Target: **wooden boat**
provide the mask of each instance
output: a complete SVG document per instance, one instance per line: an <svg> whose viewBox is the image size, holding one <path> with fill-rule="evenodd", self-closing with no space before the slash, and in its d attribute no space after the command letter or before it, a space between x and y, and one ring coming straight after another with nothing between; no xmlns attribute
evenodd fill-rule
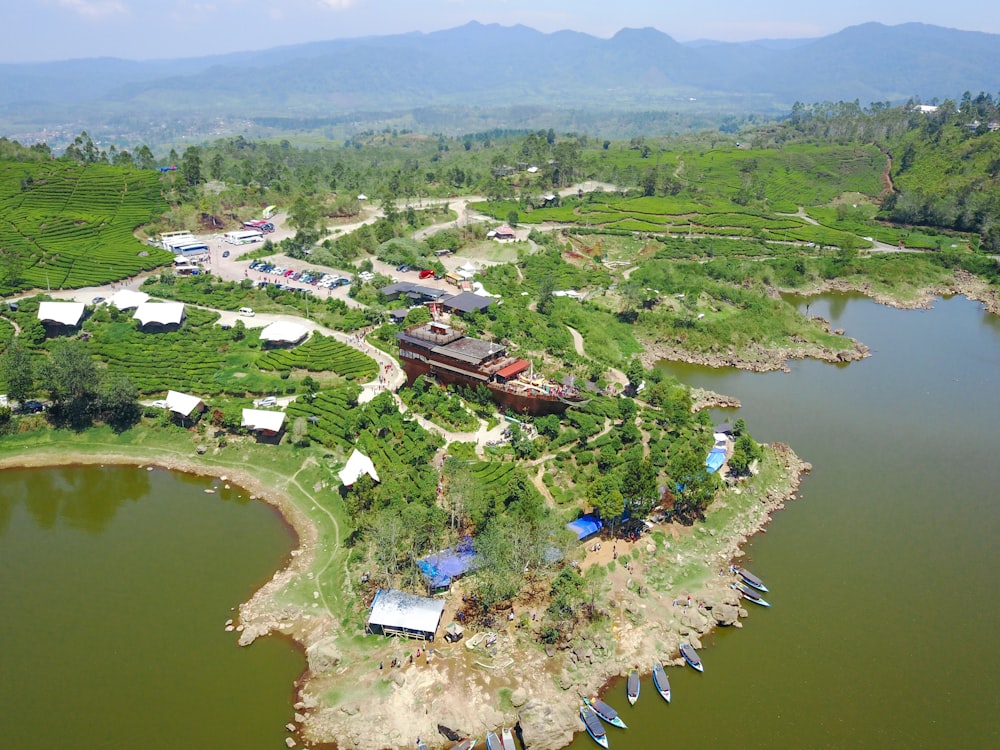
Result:
<svg viewBox="0 0 1000 750"><path fill-rule="evenodd" d="M634 669L629 672L627 680L627 696L630 704L634 705L638 699L640 692L640 680L638 671Z"/></svg>
<svg viewBox="0 0 1000 750"><path fill-rule="evenodd" d="M465 738L460 741L450 749L453 750L472 750L476 744L477 740L475 739Z"/></svg>
<svg viewBox="0 0 1000 750"><path fill-rule="evenodd" d="M772 606L766 600L761 597L759 593L755 590L742 583L732 584L732 588L738 591L742 598L750 601L761 606L768 607Z"/></svg>
<svg viewBox="0 0 1000 750"><path fill-rule="evenodd" d="M700 672L705 671L700 657L694 647L687 643L681 643L679 648L682 656L688 665Z"/></svg>
<svg viewBox="0 0 1000 750"><path fill-rule="evenodd" d="M504 727L501 734L503 749L506 750L516 750L516 746L513 738L511 729Z"/></svg>
<svg viewBox="0 0 1000 750"><path fill-rule="evenodd" d="M669 703L671 700L671 691L668 678L663 666L659 663L655 663L653 667L652 678L655 687L663 699Z"/></svg>
<svg viewBox="0 0 1000 750"><path fill-rule="evenodd" d="M628 728L615 709L605 702L596 697L584 698L584 703L594 710L601 719L607 723L623 729Z"/></svg>
<svg viewBox="0 0 1000 750"><path fill-rule="evenodd" d="M584 703L580 707L580 716L584 723L587 732L595 742L604 748L609 748L609 742L603 725L594 710Z"/></svg>
<svg viewBox="0 0 1000 750"><path fill-rule="evenodd" d="M740 576L743 581L750 586L762 592L768 592L769 590L760 578L744 568L738 568L734 567L733 572Z"/></svg>
<svg viewBox="0 0 1000 750"><path fill-rule="evenodd" d="M500 739L495 732L489 732L486 737L487 750L504 750Z"/></svg>

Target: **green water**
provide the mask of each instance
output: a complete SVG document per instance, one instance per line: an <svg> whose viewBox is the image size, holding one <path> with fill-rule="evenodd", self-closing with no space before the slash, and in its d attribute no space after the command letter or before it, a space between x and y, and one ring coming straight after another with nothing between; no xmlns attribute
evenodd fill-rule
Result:
<svg viewBox="0 0 1000 750"><path fill-rule="evenodd" d="M742 630L721 631L705 640L703 675L686 668L669 669L674 701L668 707L646 678L638 705L628 707L623 684L612 687L608 699L623 715L630 729L609 731L611 749L707 748L728 745L750 748L1000 748L1000 648L995 630L1000 617L1000 501L1000 322L966 299L937 300L932 311L898 311L858 298L832 297L810 301L810 315L822 315L872 347L872 358L840 367L811 362L793 363L791 373L754 374L689 366L666 365L681 380L741 398L743 409L716 413L718 421L743 417L757 440L787 442L815 468L802 485L802 499L790 504L750 546L746 566L766 580L770 610L751 606ZM583 734L574 741L574 749L597 747Z"/></svg>
<svg viewBox="0 0 1000 750"><path fill-rule="evenodd" d="M284 748L284 724L290 720L293 687L305 664L290 642L269 637L243 650L223 627L235 608L278 569L294 544L294 537L269 506L246 500L246 493L236 488L209 495L203 491L217 480L123 467L75 467L0 472L0 666L0 746L11 748Z"/></svg>

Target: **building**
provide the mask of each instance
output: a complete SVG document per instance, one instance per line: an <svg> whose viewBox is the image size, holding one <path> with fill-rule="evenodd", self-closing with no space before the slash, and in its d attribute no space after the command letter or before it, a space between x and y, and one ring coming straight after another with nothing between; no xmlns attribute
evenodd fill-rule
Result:
<svg viewBox="0 0 1000 750"><path fill-rule="evenodd" d="M340 471L338 475L343 486L351 488L362 475L368 475L376 482L380 481L378 474L370 458L355 448L350 455L344 468Z"/></svg>
<svg viewBox="0 0 1000 750"><path fill-rule="evenodd" d="M258 438L272 438L279 437L284 427L285 412L243 408L242 413L241 426L256 434Z"/></svg>
<svg viewBox="0 0 1000 750"><path fill-rule="evenodd" d="M481 296L472 292L463 292L459 294L445 298L441 302L441 307L446 311L450 313L466 314L474 311L485 312L494 302L493 298Z"/></svg>
<svg viewBox="0 0 1000 750"><path fill-rule="evenodd" d="M38 318L46 327L57 328L68 328L80 326L85 310L85 304L81 302L55 301L43 301L39 303Z"/></svg>
<svg viewBox="0 0 1000 750"><path fill-rule="evenodd" d="M373 601L366 629L367 633L420 639L433 641L444 611L445 604L443 600L423 597L392 589L379 589Z"/></svg>
<svg viewBox="0 0 1000 750"><path fill-rule="evenodd" d="M447 291L418 284L404 281L388 285L379 290L386 299L391 301L403 297L417 304L436 301L450 294Z"/></svg>
<svg viewBox="0 0 1000 750"><path fill-rule="evenodd" d="M198 417L206 408L204 401L196 396L191 395L169 390L165 399L166 409L186 423L195 422Z"/></svg>
<svg viewBox="0 0 1000 750"><path fill-rule="evenodd" d="M487 233L487 236L499 241L512 241L517 239L516 234L513 229L506 224L502 224L500 227Z"/></svg>
<svg viewBox="0 0 1000 750"><path fill-rule="evenodd" d="M157 326L162 328L179 327L183 320L185 313L185 307L183 303L177 302L153 302L147 301L138 305L133 316L139 322L141 327L152 326Z"/></svg>
<svg viewBox="0 0 1000 750"><path fill-rule="evenodd" d="M149 295L144 292L140 292L127 289L121 289L114 294L110 299L108 303L120 310L124 310L137 308L142 304L149 300Z"/></svg>
<svg viewBox="0 0 1000 750"><path fill-rule="evenodd" d="M260 334L261 343L271 346L294 346L304 340L309 334L309 329L304 325L288 321L277 321L265 327Z"/></svg>

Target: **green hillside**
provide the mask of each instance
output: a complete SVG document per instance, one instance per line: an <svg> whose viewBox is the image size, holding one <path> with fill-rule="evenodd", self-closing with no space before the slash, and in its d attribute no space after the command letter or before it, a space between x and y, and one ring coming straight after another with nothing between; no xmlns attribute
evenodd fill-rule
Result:
<svg viewBox="0 0 1000 750"><path fill-rule="evenodd" d="M171 262L171 253L141 244L132 233L137 227L157 217L167 209L156 173L99 164L84 165L55 160L38 163L0 162L0 294L31 288L71 288L105 283Z"/></svg>

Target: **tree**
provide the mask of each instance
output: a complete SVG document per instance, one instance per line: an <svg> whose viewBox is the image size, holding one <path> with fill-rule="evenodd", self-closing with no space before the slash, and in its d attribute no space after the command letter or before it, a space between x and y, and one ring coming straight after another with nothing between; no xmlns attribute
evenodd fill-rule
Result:
<svg viewBox="0 0 1000 750"><path fill-rule="evenodd" d="M14 401L23 402L33 390L35 381L33 364L30 354L15 337L9 344L0 361L0 371L7 386L7 393Z"/></svg>
<svg viewBox="0 0 1000 750"><path fill-rule="evenodd" d="M179 170L182 178L187 185L191 187L197 186L202 182L200 149L196 146L189 146L184 152Z"/></svg>
<svg viewBox="0 0 1000 750"><path fill-rule="evenodd" d="M139 422L141 414L141 408L138 401L138 391L130 379L123 374L115 373L107 373L101 380L99 388L99 403L102 416L105 422L117 432L123 432Z"/></svg>
<svg viewBox="0 0 1000 750"><path fill-rule="evenodd" d="M83 342L74 340L59 344L53 348L44 380L51 399L54 403L53 414L55 419L66 422L75 429L82 429L91 423L92 413L98 394L100 379L96 365Z"/></svg>
<svg viewBox="0 0 1000 750"><path fill-rule="evenodd" d="M714 497L719 482L717 474L708 472L702 455L690 446L684 446L673 455L667 467L675 500L674 511L680 518L689 520L692 515L702 517L705 510Z"/></svg>

